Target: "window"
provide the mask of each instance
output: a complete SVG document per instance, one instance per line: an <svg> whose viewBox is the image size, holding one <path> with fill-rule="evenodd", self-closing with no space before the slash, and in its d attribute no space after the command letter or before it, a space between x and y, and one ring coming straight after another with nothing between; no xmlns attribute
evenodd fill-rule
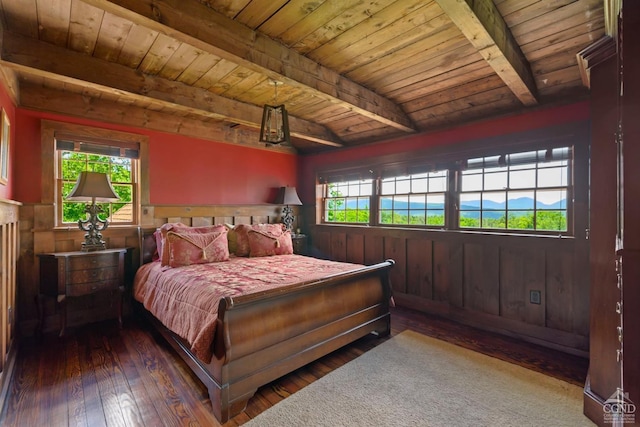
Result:
<svg viewBox="0 0 640 427"><path fill-rule="evenodd" d="M408 227L435 227L449 229L491 230L570 234L572 209L572 147L562 147L464 159L454 159L441 163L427 173L425 164L391 165L378 171L368 171L379 178L354 180L336 178L327 180L323 185L323 221L329 223L348 223L374 225L402 225ZM354 171L352 177L363 172Z"/></svg>
<svg viewBox="0 0 640 427"><path fill-rule="evenodd" d="M569 147L550 150L541 150L505 155L468 159L467 168L461 172L459 202L459 228L473 228L519 230L556 231L564 232L568 230L567 224L568 196L570 189Z"/></svg>
<svg viewBox="0 0 640 427"><path fill-rule="evenodd" d="M326 222L339 223L369 223L370 217L370 209L371 197L373 193L373 179L364 179L362 180L346 181L329 183L325 185L324 204L324 219Z"/></svg>
<svg viewBox="0 0 640 427"><path fill-rule="evenodd" d="M120 200L109 203L99 203L111 225L125 225L137 223L137 158L138 150L134 147L113 146L106 144L80 142L71 140L56 140L58 196L58 225L68 225L86 217L85 209L86 203L66 201L66 197L72 190L81 171L101 172L108 174L114 189Z"/></svg>
<svg viewBox="0 0 640 427"><path fill-rule="evenodd" d="M448 179L448 170L430 172L405 176L382 178L379 202L379 224L399 224L445 226L445 201Z"/></svg>

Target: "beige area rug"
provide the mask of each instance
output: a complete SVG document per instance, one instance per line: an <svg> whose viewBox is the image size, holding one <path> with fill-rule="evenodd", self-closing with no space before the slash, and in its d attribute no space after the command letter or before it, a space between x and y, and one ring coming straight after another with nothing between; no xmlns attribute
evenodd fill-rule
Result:
<svg viewBox="0 0 640 427"><path fill-rule="evenodd" d="M405 331L307 386L260 414L244 425L249 427L322 426L475 426L565 426L576 427L593 425L582 413L582 388L504 361L410 331Z"/></svg>

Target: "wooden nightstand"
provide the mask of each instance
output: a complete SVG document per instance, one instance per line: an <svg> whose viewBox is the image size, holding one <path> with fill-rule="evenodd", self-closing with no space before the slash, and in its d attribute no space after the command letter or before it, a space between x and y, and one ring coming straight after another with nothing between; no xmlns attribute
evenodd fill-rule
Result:
<svg viewBox="0 0 640 427"><path fill-rule="evenodd" d="M292 238L293 248L295 254L306 255L308 250L307 236L303 234L292 234Z"/></svg>
<svg viewBox="0 0 640 427"><path fill-rule="evenodd" d="M119 326L122 327L122 297L124 290L125 256L127 249L122 249L109 249L100 251L86 252L81 251L37 254L40 260L40 293L38 297L38 332L42 333L43 321L43 305L41 299L46 296L55 298L61 310L61 323L60 336L64 336L66 325L66 297L77 297L105 291L117 294L117 311Z"/></svg>

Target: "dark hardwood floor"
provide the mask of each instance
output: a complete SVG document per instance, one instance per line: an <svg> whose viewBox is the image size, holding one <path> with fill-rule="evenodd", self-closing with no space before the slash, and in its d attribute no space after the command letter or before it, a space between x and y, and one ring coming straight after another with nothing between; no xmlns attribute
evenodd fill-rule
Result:
<svg viewBox="0 0 640 427"><path fill-rule="evenodd" d="M141 320L128 318L122 331L118 331L115 321L97 323L69 329L66 337L61 339L54 335L46 335L40 340L23 338L19 353L17 366L0 424L5 427L44 426L220 426L211 413L206 389L167 344ZM443 319L404 309L395 308L392 315L392 336L408 329L451 342L561 379L582 386L585 380L588 363L586 359L479 330ZM371 336L363 338L260 389L250 401L245 411L228 422L224 426L240 425L300 389L386 340Z"/></svg>

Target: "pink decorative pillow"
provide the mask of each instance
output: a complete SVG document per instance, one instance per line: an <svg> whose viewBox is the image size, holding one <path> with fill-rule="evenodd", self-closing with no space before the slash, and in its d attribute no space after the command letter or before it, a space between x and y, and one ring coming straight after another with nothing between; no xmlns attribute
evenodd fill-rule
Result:
<svg viewBox="0 0 640 427"><path fill-rule="evenodd" d="M224 225L218 225L195 227L191 227L181 223L168 223L161 226L159 230L161 235L160 244L157 244L159 251L158 251L162 266L166 266L169 265L170 257L169 249L166 243L168 232L172 231L176 232L203 233L220 232L226 229Z"/></svg>
<svg viewBox="0 0 640 427"><path fill-rule="evenodd" d="M274 235L281 235L284 228L282 224L279 223L275 224L255 224L251 225L245 224L239 224L234 227L236 234L236 246L235 255L244 257L248 256L252 256L249 243L248 234L251 230L259 231L267 233L271 233Z"/></svg>
<svg viewBox="0 0 640 427"><path fill-rule="evenodd" d="M253 257L293 254L293 246L290 230L283 230L281 226L279 229L261 230L252 229L248 233L248 238L250 249L250 256Z"/></svg>
<svg viewBox="0 0 640 427"><path fill-rule="evenodd" d="M169 254L169 266L176 267L189 265L225 261L229 259L229 255L227 237L227 229L223 226L220 231L206 233L182 230L168 230L165 246L167 246Z"/></svg>
<svg viewBox="0 0 640 427"><path fill-rule="evenodd" d="M166 247L166 234L168 230L179 227L189 227L182 223L166 223L156 230L154 234L156 240L157 256L161 260L162 266L168 265L168 253L165 253ZM154 256L153 260L156 260L155 255Z"/></svg>

